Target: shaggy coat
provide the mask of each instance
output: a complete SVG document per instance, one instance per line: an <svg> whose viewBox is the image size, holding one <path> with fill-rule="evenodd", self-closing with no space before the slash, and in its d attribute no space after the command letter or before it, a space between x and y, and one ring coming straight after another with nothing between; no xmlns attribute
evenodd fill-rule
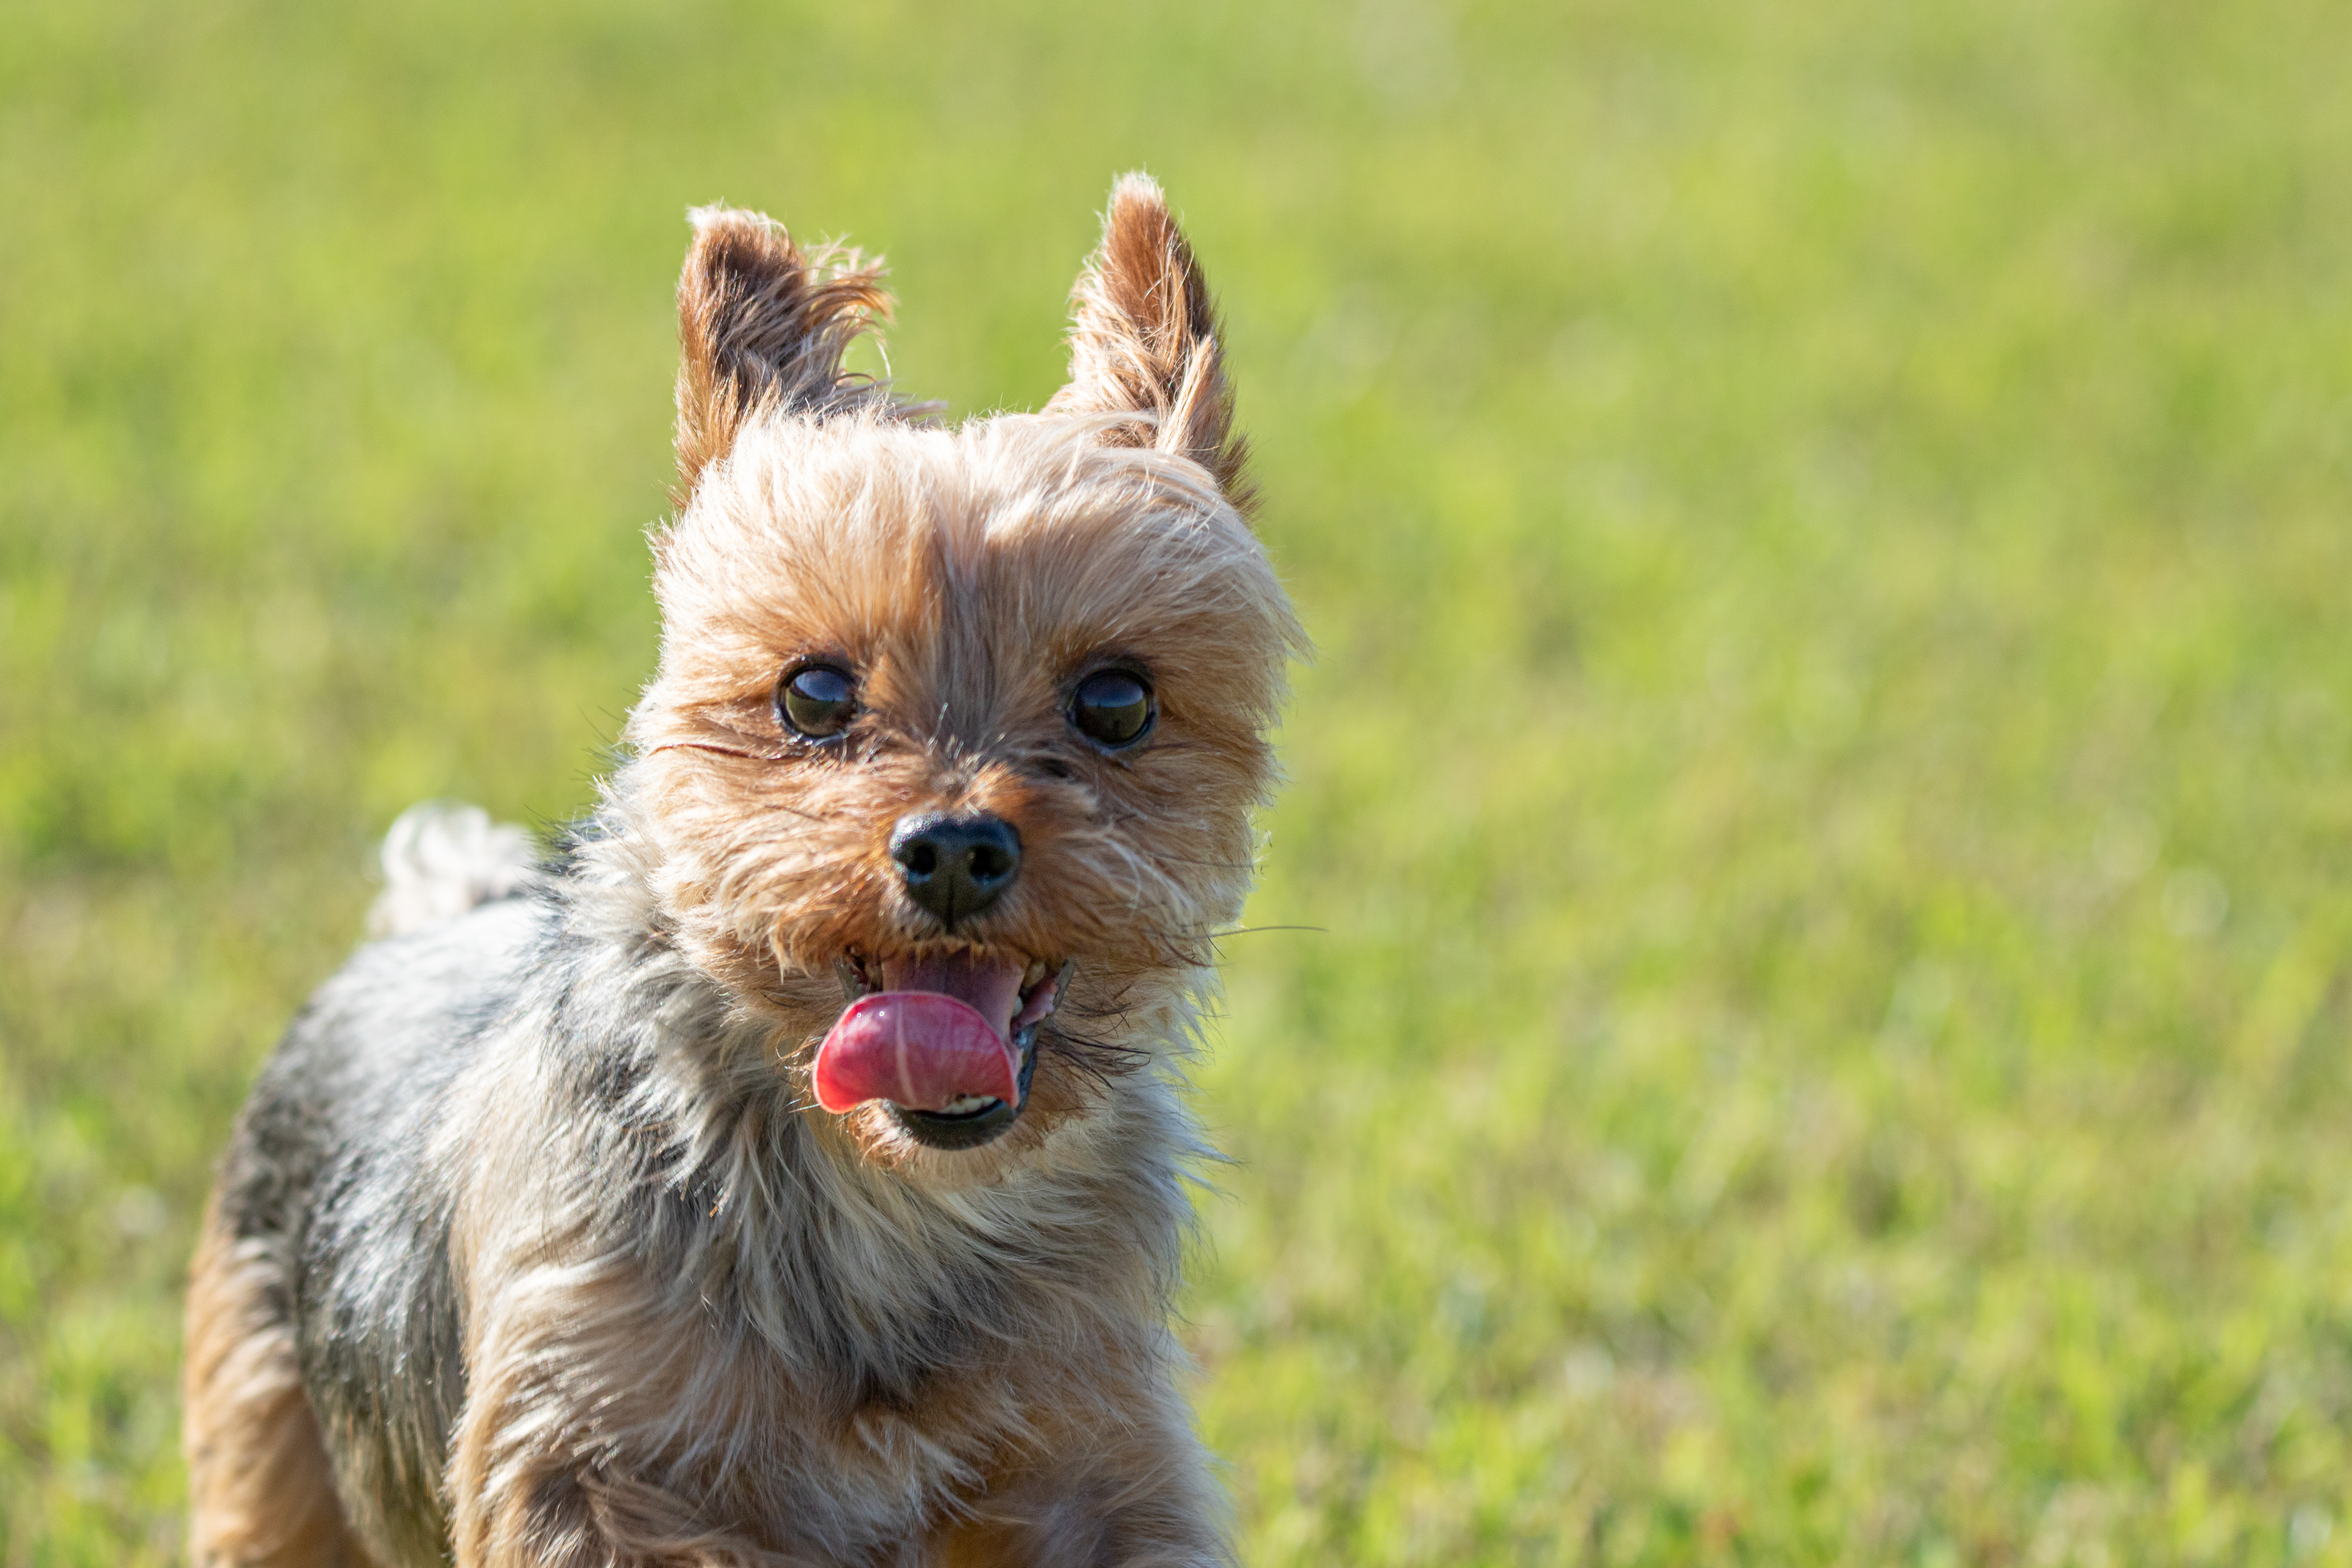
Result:
<svg viewBox="0 0 2352 1568"><path fill-rule="evenodd" d="M1240 912L1295 620L1250 526L1215 319L1203 281L1154 185L1122 180L1076 300L1071 383L1045 411L943 428L840 365L845 344L887 308L877 269L847 252L809 257L756 215L702 211L680 287L679 516L654 542L663 650L598 811L538 866L477 813L411 814L386 846L385 929L313 998L261 1075L224 1162L190 1293L186 1399L194 1556L199 1564L1198 1564L1227 1562L1219 1500L1176 1385L1184 1363L1166 1321L1189 1212L1181 1170L1200 1148L1174 1076L1212 977L1209 940ZM937 1147L878 1100L835 1115L813 1103L810 1059L845 1007L844 967L944 954L1063 974L1014 1121L979 1148ZM978 918L946 926L907 895L892 826L926 810L985 813L1018 832L1019 881ZM1149 684L1150 731L1122 750L1092 744L1072 719L1076 684L1108 668ZM783 721L779 680L814 658L856 679L856 718L820 746Z"/></svg>

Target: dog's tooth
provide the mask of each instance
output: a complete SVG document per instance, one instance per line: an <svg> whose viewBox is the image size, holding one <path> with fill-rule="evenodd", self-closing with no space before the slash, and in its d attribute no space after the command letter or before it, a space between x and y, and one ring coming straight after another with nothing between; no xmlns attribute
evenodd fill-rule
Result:
<svg viewBox="0 0 2352 1568"><path fill-rule="evenodd" d="M1041 961L1032 961L1025 971L1023 983L1024 987L1033 986L1045 978L1045 967Z"/></svg>

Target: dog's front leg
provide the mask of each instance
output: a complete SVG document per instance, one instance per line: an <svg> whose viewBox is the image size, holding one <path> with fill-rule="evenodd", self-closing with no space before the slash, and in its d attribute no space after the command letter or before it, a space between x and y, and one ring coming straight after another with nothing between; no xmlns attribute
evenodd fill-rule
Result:
<svg viewBox="0 0 2352 1568"><path fill-rule="evenodd" d="M814 1560L743 1534L741 1520L648 1478L680 1470L658 1462L666 1417L675 1445L677 1406L697 1389L730 1384L728 1366L709 1364L710 1344L661 1311L661 1296L626 1258L610 1256L568 1264L510 1259L479 1277L496 1284L468 1326L467 1398L450 1445L446 1474L454 1561L463 1568L814 1568Z"/></svg>
<svg viewBox="0 0 2352 1568"><path fill-rule="evenodd" d="M448 1475L454 1559L459 1568L802 1568L808 1561L743 1538L707 1519L692 1500L627 1474L625 1459L577 1452L578 1427L558 1396L542 1388L524 1401L472 1401L452 1447Z"/></svg>
<svg viewBox="0 0 2352 1568"><path fill-rule="evenodd" d="M775 1551L701 1521L687 1500L599 1467L530 1467L457 1500L452 1520L456 1563L462 1568L816 1568L814 1560Z"/></svg>
<svg viewBox="0 0 2352 1568"><path fill-rule="evenodd" d="M457 1568L817 1568L821 1560L752 1540L718 1521L698 1501L631 1475L625 1458L583 1455L563 1435L560 1405L536 1401L527 1405L470 1405L451 1452L452 1543Z"/></svg>

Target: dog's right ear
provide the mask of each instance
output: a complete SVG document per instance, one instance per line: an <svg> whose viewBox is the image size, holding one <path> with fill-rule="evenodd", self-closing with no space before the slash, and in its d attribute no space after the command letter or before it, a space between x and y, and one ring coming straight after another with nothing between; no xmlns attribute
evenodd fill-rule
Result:
<svg viewBox="0 0 2352 1568"><path fill-rule="evenodd" d="M1117 181L1104 221L1102 240L1074 289L1070 380L1046 405L1052 411L1096 414L1132 413L1152 416L1151 421L1114 427L1106 438L1118 445L1151 446L1192 458L1211 471L1234 504L1246 515L1255 497L1244 475L1247 446L1234 428L1232 391L1224 374L1221 326L1205 279L1156 182L1131 173Z"/></svg>
<svg viewBox="0 0 2352 1568"><path fill-rule="evenodd" d="M691 212L695 231L677 289L681 360L676 385L677 504L685 506L706 468L730 451L745 423L767 408L819 412L887 401L887 391L867 376L842 371L843 355L855 338L888 315L890 300L879 282L884 269L853 250L828 247L805 256L781 226L756 212L713 206Z"/></svg>

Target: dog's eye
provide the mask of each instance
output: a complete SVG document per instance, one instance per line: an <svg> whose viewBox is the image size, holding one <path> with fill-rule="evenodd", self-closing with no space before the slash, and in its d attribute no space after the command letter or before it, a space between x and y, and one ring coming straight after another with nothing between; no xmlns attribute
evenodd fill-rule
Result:
<svg viewBox="0 0 2352 1568"><path fill-rule="evenodd" d="M1070 723L1100 746L1111 749L1123 748L1138 741L1150 727L1155 715L1150 687L1143 678L1126 669L1103 669L1087 676L1077 687L1069 711Z"/></svg>
<svg viewBox="0 0 2352 1568"><path fill-rule="evenodd" d="M789 730L806 739L822 740L841 735L856 711L854 682L846 672L829 665L809 663L789 672L778 687L777 706L782 721Z"/></svg>

